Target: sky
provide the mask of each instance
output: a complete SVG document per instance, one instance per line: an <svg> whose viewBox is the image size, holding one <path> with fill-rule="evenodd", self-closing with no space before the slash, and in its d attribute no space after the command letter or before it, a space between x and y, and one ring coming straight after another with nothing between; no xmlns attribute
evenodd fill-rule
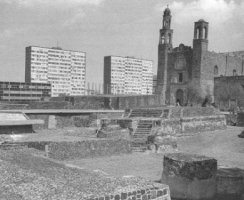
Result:
<svg viewBox="0 0 244 200"><path fill-rule="evenodd" d="M24 81L25 65L25 47L33 45L34 46L51 47L59 46L66 50L76 50L86 52L87 56L87 63L86 68L87 74L86 81L92 83L103 83L103 57L109 55L130 56L152 60L154 73L156 73L157 65L157 52L159 36L159 30L162 26L162 19L163 11L168 5L171 10L172 16L171 28L174 30L173 39L173 46L176 47L181 43L191 47L192 45L194 22L201 19L209 22L209 50L218 52L237 51L244 50L244 0L0 0L0 81Z"/></svg>

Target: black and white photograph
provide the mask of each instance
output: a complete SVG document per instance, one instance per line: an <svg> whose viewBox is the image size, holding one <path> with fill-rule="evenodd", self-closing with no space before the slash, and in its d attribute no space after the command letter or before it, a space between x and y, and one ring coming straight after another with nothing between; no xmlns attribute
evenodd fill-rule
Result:
<svg viewBox="0 0 244 200"><path fill-rule="evenodd" d="M0 200L244 200L244 0L0 0Z"/></svg>

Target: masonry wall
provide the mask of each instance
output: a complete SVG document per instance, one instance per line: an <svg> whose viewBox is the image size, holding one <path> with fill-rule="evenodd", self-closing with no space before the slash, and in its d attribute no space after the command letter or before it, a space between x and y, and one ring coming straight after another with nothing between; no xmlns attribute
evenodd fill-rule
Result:
<svg viewBox="0 0 244 200"><path fill-rule="evenodd" d="M181 89L182 91L186 91L187 85L191 79L192 77L192 51L191 47L184 46L183 44L180 44L179 47L173 49L173 51L169 54L168 67L168 85L169 85L167 93L167 102L172 105L174 105L176 101L176 94L177 90ZM179 73L183 73L183 81L179 83ZM184 96L184 100L185 102L185 98Z"/></svg>
<svg viewBox="0 0 244 200"><path fill-rule="evenodd" d="M214 77L227 76L231 76L235 75L234 70L236 71L236 75L244 75L243 66L242 60L241 59L237 57L220 54L213 52L207 52L205 58L204 56L203 61L201 83L204 87L205 92L207 95L209 92L212 96L214 92ZM215 71L215 66L217 69L217 71Z"/></svg>
<svg viewBox="0 0 244 200"><path fill-rule="evenodd" d="M28 142L27 144L29 148L35 148L42 151L46 151L48 157L59 160L75 159L93 157L98 157L115 155L127 153L131 153L131 151L130 142L126 140L122 139L91 139L89 140L80 141L66 142Z"/></svg>
<svg viewBox="0 0 244 200"><path fill-rule="evenodd" d="M234 108L235 106L244 107L244 76L235 76L231 77L216 77L214 80L214 92L215 102L218 107L223 110L235 109Z"/></svg>
<svg viewBox="0 0 244 200"><path fill-rule="evenodd" d="M104 113L84 114L74 114L70 113L66 114L58 114L60 113L54 114L38 114L31 113L33 114L27 114L27 116L31 119L40 119L44 121L44 124L37 125L33 125L34 130L43 129L52 129L68 127L88 127L94 125L96 125L96 121L97 119L106 118L119 118L123 115L120 113L108 113L102 114Z"/></svg>

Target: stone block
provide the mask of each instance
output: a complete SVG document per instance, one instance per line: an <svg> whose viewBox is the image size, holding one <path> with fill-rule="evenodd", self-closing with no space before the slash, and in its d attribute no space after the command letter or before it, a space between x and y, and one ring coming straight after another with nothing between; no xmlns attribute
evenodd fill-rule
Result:
<svg viewBox="0 0 244 200"><path fill-rule="evenodd" d="M169 185L171 192L171 196L174 198L186 199L197 200L205 200L214 198L216 194L216 184L217 162L215 159L203 156L191 154L175 153L167 154L164 156L163 171L161 182Z"/></svg>
<svg viewBox="0 0 244 200"><path fill-rule="evenodd" d="M55 115L49 115L48 118L48 129L55 129L57 125L57 123Z"/></svg>
<svg viewBox="0 0 244 200"><path fill-rule="evenodd" d="M244 193L244 170L237 168L219 168L217 174L217 199L226 200L242 200L242 196Z"/></svg>

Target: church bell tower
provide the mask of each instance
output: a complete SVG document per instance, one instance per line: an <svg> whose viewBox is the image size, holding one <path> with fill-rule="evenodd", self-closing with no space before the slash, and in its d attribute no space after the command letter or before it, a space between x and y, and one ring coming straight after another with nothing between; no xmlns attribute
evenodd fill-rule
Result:
<svg viewBox="0 0 244 200"><path fill-rule="evenodd" d="M158 61L157 80L157 88L156 92L160 95L162 100L165 105L166 101L166 97L168 88L168 54L172 49L172 41L173 31L171 28L171 12L169 8L167 7L164 11L162 24L162 28L160 29L160 33L158 49Z"/></svg>

